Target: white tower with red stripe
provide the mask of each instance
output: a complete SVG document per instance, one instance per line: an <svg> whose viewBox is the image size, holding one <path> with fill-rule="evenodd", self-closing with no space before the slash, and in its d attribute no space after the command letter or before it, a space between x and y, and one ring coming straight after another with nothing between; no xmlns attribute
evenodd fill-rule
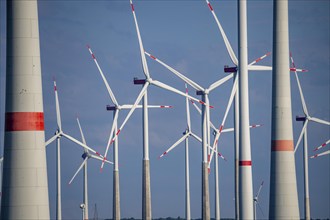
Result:
<svg viewBox="0 0 330 220"><path fill-rule="evenodd" d="M269 219L300 219L299 212L296 177L292 122L291 97L289 59L289 44L288 11L288 0L275 0L273 10L273 55L272 106L272 121L271 154L270 192L269 211Z"/></svg>
<svg viewBox="0 0 330 220"><path fill-rule="evenodd" d="M249 117L249 104L248 81L248 61L247 38L247 0L238 0L238 25L239 59L239 63L238 67L239 71L238 75L239 79L239 92L240 90L239 99L239 198L239 215L240 219L253 219L254 216L253 211L253 196L252 173L251 150L250 140Z"/></svg>
<svg viewBox="0 0 330 220"><path fill-rule="evenodd" d="M38 19L37 0L14 0L12 1L7 1L7 45L6 104L5 127L3 183L1 215L0 219L50 219L49 207L47 173L45 145L43 104L41 72L39 41Z"/></svg>

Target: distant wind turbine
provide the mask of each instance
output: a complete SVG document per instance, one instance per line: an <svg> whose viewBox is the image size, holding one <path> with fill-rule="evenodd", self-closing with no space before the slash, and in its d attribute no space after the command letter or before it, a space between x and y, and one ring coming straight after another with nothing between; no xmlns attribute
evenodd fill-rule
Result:
<svg viewBox="0 0 330 220"><path fill-rule="evenodd" d="M56 140L57 146L56 156L57 166L56 172L57 174L57 186L56 207L56 218L57 220L61 220L62 218L61 205L61 176L60 145L60 139L62 136L71 141L79 145L85 149L86 150L88 150L92 152L103 159L103 156L85 144L81 142L67 134L63 132L60 111L60 110L57 87L56 85L56 81L54 80L55 103L56 107L56 111L57 125L58 127L56 131L54 136L52 137L47 141L46 140L45 146L49 145L51 143Z"/></svg>
<svg viewBox="0 0 330 220"><path fill-rule="evenodd" d="M87 46L90 53L96 65L106 87L111 100L114 105L107 105L107 110L113 111L113 122L110 133L104 156L107 157L108 152L109 148L112 143L114 144L113 153L114 162L113 175L113 219L120 219L120 201L119 178L119 165L118 148L119 144L118 143L118 138L115 142L111 139L117 134L113 133L117 130L119 114L121 110L129 110L133 108L133 105L129 104L119 104L100 66L90 46ZM166 105L148 105L147 108L172 108L172 106ZM104 163L106 161L102 161L101 170L103 169ZM142 108L142 105L136 105L136 108Z"/></svg>
<svg viewBox="0 0 330 220"><path fill-rule="evenodd" d="M264 215L260 207L259 202L259 195L263 186L264 182L263 180L260 185L257 193L256 194L256 195L253 200L254 202L254 220L258 219L257 218L257 206L259 206L260 210L261 211L263 216L264 216Z"/></svg>
<svg viewBox="0 0 330 220"><path fill-rule="evenodd" d="M303 93L300 83L298 75L296 70L294 61L291 53L290 52L290 56L292 67L295 71L295 75L300 95L304 116L302 117L297 116L295 121L302 121L303 123L303 127L295 147L295 153L298 148L301 141L302 137L304 137L304 148L303 152L304 164L304 188L305 186L304 193L305 199L304 203L305 209L305 219L309 220L310 218L310 207L309 186L309 182L308 161L308 153L307 132L307 126L310 120L311 121L321 124L330 125L330 122L310 116L308 112Z"/></svg>

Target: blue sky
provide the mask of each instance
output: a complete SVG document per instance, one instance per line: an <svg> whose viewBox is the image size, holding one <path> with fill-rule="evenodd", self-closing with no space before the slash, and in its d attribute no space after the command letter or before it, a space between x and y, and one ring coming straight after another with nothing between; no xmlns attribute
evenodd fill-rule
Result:
<svg viewBox="0 0 330 220"><path fill-rule="evenodd" d="M111 102L95 65L86 47L87 43L91 46L120 104L133 103L141 87L132 84L133 77L143 77L137 38L129 1L46 1L39 1L39 17L46 139L52 136L57 127L52 78L56 77L59 94L63 130L75 137L80 138L75 118L78 113L84 131L87 143L103 153L112 122L112 113L106 111L105 106ZM204 0L158 1L137 1L134 4L145 49L205 87L225 76L223 65L232 65L213 17ZM153 109L149 111L150 136L151 185L153 217L184 216L184 145L179 146L160 161L156 158L181 136L186 127L185 116L185 98L151 86L149 90L149 104L159 104L174 105L173 109ZM290 48L297 66L310 71L299 75L309 112L313 116L330 121L329 72L329 34L329 1L293 0L289 2ZM257 190L261 181L265 181L259 200L263 211L267 217L268 210L271 120L271 72L250 72L249 78L250 112L250 122L265 125L251 131L254 190ZM142 139L141 110L136 110L119 137L120 184L122 217L141 218ZM81 173L70 187L67 183L82 161L82 149L62 138L62 191L63 217L69 219L80 218L81 212L79 205L82 201L82 177ZM248 32L249 62L272 50L272 1L248 1ZM309 161L310 181L311 213L312 218L329 218L330 194L329 155ZM96 202L100 218L112 217L112 167L108 166L100 174L98 162L89 160L89 183L90 215L91 217ZM220 161L220 183L221 217L234 217L233 134L223 134L220 141L220 150L228 158L228 162ZM201 216L201 145L191 139L190 144L192 218ZM210 1L237 55L237 1ZM3 150L3 126L5 82L5 1L1 0L1 73L0 77L1 103L0 150ZM229 96L232 83L228 82L210 95L211 104L215 106L211 113L211 119L217 127L221 122ZM47 160L51 216L55 219L55 143L47 147ZM153 60L147 59L151 76L184 91L184 83ZM313 154L312 149L330 138L330 127L309 123L309 154ZM303 194L302 147L296 152L296 165L300 210L303 217ZM293 118L303 114L296 82L292 74L291 80ZM191 108L192 128L196 133L201 134L199 114ZM210 174L211 212L214 217L214 176ZM295 141L303 124L293 121ZM233 127L232 111L225 127ZM264 59L261 64L271 65L272 57ZM126 113L122 112L118 122L122 122Z"/></svg>

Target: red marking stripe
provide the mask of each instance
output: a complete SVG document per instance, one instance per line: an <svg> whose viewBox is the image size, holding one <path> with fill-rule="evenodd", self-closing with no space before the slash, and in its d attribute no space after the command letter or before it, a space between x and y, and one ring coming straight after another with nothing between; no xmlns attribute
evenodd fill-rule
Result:
<svg viewBox="0 0 330 220"><path fill-rule="evenodd" d="M119 129L116 134L116 135L120 135L119 134L121 130Z"/></svg>
<svg viewBox="0 0 330 220"><path fill-rule="evenodd" d="M208 6L211 11L213 11L213 9L210 3L208 3Z"/></svg>
<svg viewBox="0 0 330 220"><path fill-rule="evenodd" d="M131 4L132 11L134 12L134 6L135 5Z"/></svg>
<svg viewBox="0 0 330 220"><path fill-rule="evenodd" d="M321 145L322 147L326 146L326 143L324 143Z"/></svg>
<svg viewBox="0 0 330 220"><path fill-rule="evenodd" d="M250 161L239 161L239 166L251 166L252 165L252 161L248 160Z"/></svg>
<svg viewBox="0 0 330 220"><path fill-rule="evenodd" d="M5 131L44 131L44 113L42 112L7 112L5 116Z"/></svg>
<svg viewBox="0 0 330 220"><path fill-rule="evenodd" d="M155 60L157 60L155 59L157 58L152 55L150 55L151 58Z"/></svg>
<svg viewBox="0 0 330 220"><path fill-rule="evenodd" d="M95 55L93 54L91 54L93 59L96 59Z"/></svg>

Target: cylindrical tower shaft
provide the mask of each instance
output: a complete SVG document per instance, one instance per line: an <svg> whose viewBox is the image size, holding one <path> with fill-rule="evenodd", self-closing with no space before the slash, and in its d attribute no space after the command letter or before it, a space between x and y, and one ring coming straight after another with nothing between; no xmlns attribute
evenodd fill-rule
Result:
<svg viewBox="0 0 330 220"><path fill-rule="evenodd" d="M211 219L210 218L210 210L209 189L209 183L208 164L209 166L208 159L208 149L207 151L208 146L207 139L208 141L207 126L207 110L208 106L204 105L202 107L202 219L207 220ZM203 94L202 97L202 101L206 103L207 103L207 98L205 94Z"/></svg>
<svg viewBox="0 0 330 220"><path fill-rule="evenodd" d="M309 157L308 156L308 149L307 134L307 130L306 128L304 135L304 139L303 143L304 147L304 151L303 155L304 157L303 162L304 160L304 188L305 200L304 198L305 206L304 212L305 214L305 220L309 220L311 219L310 214L310 205L309 186L309 178L308 161ZM306 123L305 121L304 123Z"/></svg>
<svg viewBox="0 0 330 220"><path fill-rule="evenodd" d="M85 206L84 211L85 209L84 214L84 220L88 220L89 219L88 215L89 217L89 213L88 210L89 212L88 201L88 160L87 160L84 166L83 183L83 191L84 189L83 198L83 202ZM86 150L85 152L87 152Z"/></svg>
<svg viewBox="0 0 330 220"><path fill-rule="evenodd" d="M185 215L187 220L190 220L191 218L191 212L190 207L191 209L190 202L190 185L189 168L189 142L187 137L185 140L185 174L186 192L186 206ZM188 130L187 132L189 132Z"/></svg>
<svg viewBox="0 0 330 220"><path fill-rule="evenodd" d="M121 219L120 202L120 189L119 182L120 184L119 177L119 160L118 153L119 155L118 148L118 137L117 139L114 143L113 151L114 157L113 156L114 161L113 174L113 219L115 220L119 220ZM118 129L117 121L112 122L115 123L116 123L115 128L114 130L117 131ZM117 110L113 112L115 119L115 114L119 111L117 108Z"/></svg>
<svg viewBox="0 0 330 220"><path fill-rule="evenodd" d="M273 15L273 47L272 102L272 114L271 159L270 186L269 219L300 219L299 212L296 177L293 137L291 101L291 96L289 62L289 50L288 15L288 0L274 0Z"/></svg>
<svg viewBox="0 0 330 220"><path fill-rule="evenodd" d="M1 219L49 219L49 207L47 174L45 144L43 103L41 74L38 17L37 0L14 0L12 1L7 1L7 41L6 82L6 110L5 121L4 162Z"/></svg>
<svg viewBox="0 0 330 220"><path fill-rule="evenodd" d="M240 197L239 202L239 210L240 219L253 219L253 196L252 173L251 150L250 139L249 116L249 107L248 74L248 65L247 30L247 0L238 0L238 22L239 62L239 67L238 65L239 73L239 92L240 90L239 99L239 193Z"/></svg>
<svg viewBox="0 0 330 220"><path fill-rule="evenodd" d="M152 219L151 198L150 177L150 170L149 151L148 120L148 100L147 91L146 91L143 98L143 169L142 198L142 218L145 220L145 219L150 220Z"/></svg>

